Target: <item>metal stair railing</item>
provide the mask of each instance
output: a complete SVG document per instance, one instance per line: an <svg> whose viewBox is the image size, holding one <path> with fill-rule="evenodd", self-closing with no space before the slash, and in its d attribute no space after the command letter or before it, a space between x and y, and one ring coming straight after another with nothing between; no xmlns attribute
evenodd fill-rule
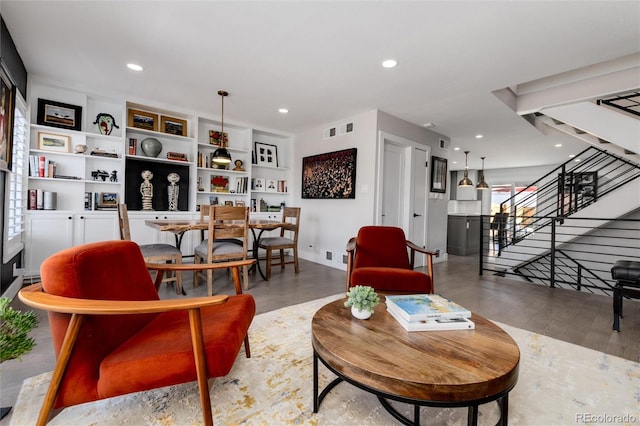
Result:
<svg viewBox="0 0 640 426"><path fill-rule="evenodd" d="M500 205L501 211L508 213L505 230L503 249L518 242L528 234L550 224L553 218L560 217L561 220L597 201L601 197L640 177L640 166L627 159L596 147L588 147L574 158L557 167L539 179L527 186Z"/></svg>
<svg viewBox="0 0 640 426"><path fill-rule="evenodd" d="M480 275L491 273L551 287L572 289L610 295L615 282L611 277L611 268L617 260L640 261L640 208L624 218L583 218L555 216L550 218L549 226L541 227L530 233L507 251L500 251L498 242L492 233L498 232L490 227L491 216L482 216L481 231ZM532 252L539 253L532 256Z"/></svg>

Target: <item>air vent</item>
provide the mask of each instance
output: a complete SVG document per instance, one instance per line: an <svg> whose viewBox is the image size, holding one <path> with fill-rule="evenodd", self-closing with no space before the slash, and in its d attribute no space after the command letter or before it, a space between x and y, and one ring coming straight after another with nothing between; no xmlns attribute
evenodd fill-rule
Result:
<svg viewBox="0 0 640 426"><path fill-rule="evenodd" d="M324 129L323 132L323 139L329 139L334 137L337 136L337 127L329 127L331 128Z"/></svg>
<svg viewBox="0 0 640 426"><path fill-rule="evenodd" d="M353 133L354 129L354 124L353 122L350 122L342 124L339 127L340 135L345 135L351 133Z"/></svg>

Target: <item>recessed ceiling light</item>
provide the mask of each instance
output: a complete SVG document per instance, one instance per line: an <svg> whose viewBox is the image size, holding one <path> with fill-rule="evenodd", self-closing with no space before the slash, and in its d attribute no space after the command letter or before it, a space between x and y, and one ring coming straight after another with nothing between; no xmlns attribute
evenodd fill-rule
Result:
<svg viewBox="0 0 640 426"><path fill-rule="evenodd" d="M128 63L127 66L130 69L136 71L142 71L143 69L143 67L139 65L132 63Z"/></svg>
<svg viewBox="0 0 640 426"><path fill-rule="evenodd" d="M562 147L562 144L558 143L558 144L553 145L557 148Z"/></svg>
<svg viewBox="0 0 640 426"><path fill-rule="evenodd" d="M455 151L459 151L461 149L459 147L455 147L454 149Z"/></svg>
<svg viewBox="0 0 640 426"><path fill-rule="evenodd" d="M474 137L477 139L479 139L483 138L483 135L482 134L478 134Z"/></svg>
<svg viewBox="0 0 640 426"><path fill-rule="evenodd" d="M456 164L457 164L457 161L454 161L451 163Z"/></svg>
<svg viewBox="0 0 640 426"><path fill-rule="evenodd" d="M568 156L570 157L568 158L571 158L576 157L574 156L576 155L572 154Z"/></svg>
<svg viewBox="0 0 640 426"><path fill-rule="evenodd" d="M284 108L279 108L278 111L279 112L283 114L287 114L289 111L288 109Z"/></svg>
<svg viewBox="0 0 640 426"><path fill-rule="evenodd" d="M579 158L575 158L574 160L575 162L579 162L582 160Z"/></svg>
<svg viewBox="0 0 640 426"><path fill-rule="evenodd" d="M398 65L398 61L394 59L387 59L382 62L382 66L385 68L393 68L397 66Z"/></svg>
<svg viewBox="0 0 640 426"><path fill-rule="evenodd" d="M430 128L432 128L436 126L435 123L431 122L426 122L428 123L423 124L423 127Z"/></svg>

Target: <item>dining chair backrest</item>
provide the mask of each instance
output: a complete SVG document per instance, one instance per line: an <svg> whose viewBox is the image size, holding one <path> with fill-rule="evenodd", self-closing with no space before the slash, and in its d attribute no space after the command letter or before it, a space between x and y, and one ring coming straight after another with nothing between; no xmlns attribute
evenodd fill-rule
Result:
<svg viewBox="0 0 640 426"><path fill-rule="evenodd" d="M285 233L289 230L290 236L289 236L297 245L299 227L300 219L300 207L286 207L283 209L282 220L285 224L281 228L281 237L285 237Z"/></svg>
<svg viewBox="0 0 640 426"><path fill-rule="evenodd" d="M131 239L129 223L128 218L128 212L126 204L118 204L118 217L120 237L121 240L126 240L130 241Z"/></svg>
<svg viewBox="0 0 640 426"><path fill-rule="evenodd" d="M208 206L204 210L201 205L201 220L208 220L208 224L207 236L209 248L208 252L212 260L221 260L220 257L224 258L224 254L217 254L214 245L216 241L228 239L237 239L244 249L245 260L248 247L248 233L249 211L248 207L234 206Z"/></svg>

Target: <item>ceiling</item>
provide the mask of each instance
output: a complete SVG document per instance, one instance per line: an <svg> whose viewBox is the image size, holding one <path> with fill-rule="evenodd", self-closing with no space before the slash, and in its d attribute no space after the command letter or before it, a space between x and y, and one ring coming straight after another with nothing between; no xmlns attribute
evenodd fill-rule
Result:
<svg viewBox="0 0 640 426"><path fill-rule="evenodd" d="M563 142L563 148L553 148L554 143L499 101L491 92L640 51L640 1L366 1L200 2L180 1L49 1L1 0L0 10L30 75L39 75L95 92L121 94L131 98L162 103L216 117L220 115L219 89L231 93L225 101L225 120L292 133L326 127L363 112L378 109L419 126L435 122L433 130L451 138L450 161L451 170L464 168L464 150L469 150L469 168L480 168L480 156L486 156L485 169L559 163L585 146ZM379 64L386 58L398 59L398 67L384 70ZM140 74L124 67L130 61L144 66ZM277 112L282 106L290 110L287 115Z"/></svg>

